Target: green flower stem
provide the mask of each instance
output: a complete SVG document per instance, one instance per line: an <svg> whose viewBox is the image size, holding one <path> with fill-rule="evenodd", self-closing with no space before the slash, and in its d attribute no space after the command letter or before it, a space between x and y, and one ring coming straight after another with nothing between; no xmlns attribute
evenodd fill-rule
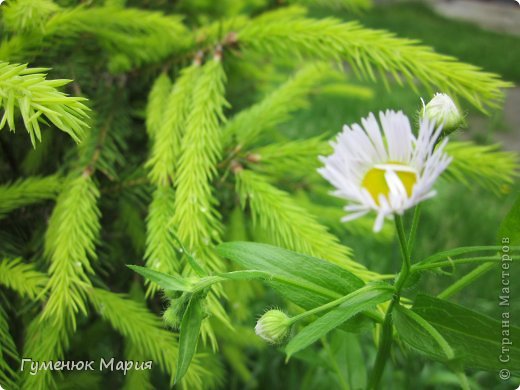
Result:
<svg viewBox="0 0 520 390"><path fill-rule="evenodd" d="M421 207L422 203L419 203L415 208L410 232L408 242L408 253L411 255L412 252L415 244L415 240L421 213Z"/></svg>
<svg viewBox="0 0 520 390"><path fill-rule="evenodd" d="M366 292L374 287L370 285L365 286L345 296L320 287L306 283L302 281L278 275L274 275L261 271L235 271L224 274L206 277L200 280L194 287L194 292L200 291L210 286L215 283L243 279L262 279L281 283L307 289L309 291L322 295L328 296L336 299L323 305L291 318L291 324L305 317L316 313L325 310L335 307L354 295ZM384 321L382 317L377 311L361 311L361 313L378 323L382 323Z"/></svg>
<svg viewBox="0 0 520 390"><path fill-rule="evenodd" d="M422 265L417 264L412 267L412 271L416 271L430 269L439 268L447 266L453 266L461 264L467 264L485 262L485 263L492 262L500 262L500 256L483 256L481 257L476 257L457 259L449 261L436 262L427 264L420 264Z"/></svg>
<svg viewBox="0 0 520 390"><path fill-rule="evenodd" d="M382 327L381 337L374 367L370 380L368 389L377 389L390 353L393 335L393 327L392 312L395 306L399 304L401 291L410 274L411 264L406 237L401 216L395 214L395 223L400 245L402 258L402 266L399 275L395 284L395 294L387 310Z"/></svg>
<svg viewBox="0 0 520 390"><path fill-rule="evenodd" d="M453 295L462 289L466 286L470 284L490 270L496 265L492 262L488 262L481 265L470 272L458 280L436 296L441 299L445 299Z"/></svg>
<svg viewBox="0 0 520 390"><path fill-rule="evenodd" d="M307 311L298 315L291 317L289 321L290 325L292 325L297 322L305 318L323 311L328 310L337 306L341 304L345 301L359 295L363 294L368 291L372 290L376 287L372 285L367 285L347 295L323 305ZM377 286L377 288L381 289L381 286Z"/></svg>

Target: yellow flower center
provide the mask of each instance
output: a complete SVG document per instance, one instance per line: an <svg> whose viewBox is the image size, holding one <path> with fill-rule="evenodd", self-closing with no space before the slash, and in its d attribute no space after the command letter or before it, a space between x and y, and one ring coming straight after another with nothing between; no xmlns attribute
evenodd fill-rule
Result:
<svg viewBox="0 0 520 390"><path fill-rule="evenodd" d="M385 173L390 170L394 172L402 182L402 183L409 198L411 196L413 188L417 180L417 175L414 169L406 165L391 162L389 163L376 165L367 172L364 177L361 184L371 195L377 205L379 205L379 196L382 195L385 197L389 196L390 189L385 177Z"/></svg>

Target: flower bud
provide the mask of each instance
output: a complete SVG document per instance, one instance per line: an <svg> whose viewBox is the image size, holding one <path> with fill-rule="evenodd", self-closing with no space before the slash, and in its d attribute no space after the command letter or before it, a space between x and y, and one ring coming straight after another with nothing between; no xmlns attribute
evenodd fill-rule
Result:
<svg viewBox="0 0 520 390"><path fill-rule="evenodd" d="M464 118L459 111L453 100L446 94L440 93L436 93L432 100L427 104L425 105L423 100L423 107L422 116L432 121L435 121L438 126L442 125L444 134L447 135L451 133L464 125Z"/></svg>
<svg viewBox="0 0 520 390"><path fill-rule="evenodd" d="M255 331L257 335L269 343L276 344L282 342L289 333L290 324L289 317L284 312L274 309L268 311L260 317L255 327Z"/></svg>

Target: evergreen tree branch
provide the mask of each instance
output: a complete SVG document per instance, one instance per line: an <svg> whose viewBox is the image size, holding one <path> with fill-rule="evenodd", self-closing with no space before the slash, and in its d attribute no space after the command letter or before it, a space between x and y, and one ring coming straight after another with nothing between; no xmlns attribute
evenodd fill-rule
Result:
<svg viewBox="0 0 520 390"><path fill-rule="evenodd" d="M146 250L145 253L146 265L155 270L166 273L180 273L180 265L178 259L177 243L171 230L170 223L175 211L175 194L174 189L170 186L158 186L154 192L152 202L149 208L149 214L147 218ZM150 283L148 289L147 294L153 294L157 288L156 284Z"/></svg>
<svg viewBox="0 0 520 390"><path fill-rule="evenodd" d="M55 361L64 359L65 350L68 349L70 333L69 321L53 322L38 315L29 325L25 338L23 356L31 359L34 361ZM52 369L39 371L37 375L30 375L30 366L25 365L21 374L21 390L53 390L57 388Z"/></svg>
<svg viewBox="0 0 520 390"><path fill-rule="evenodd" d="M116 294L102 289L90 288L89 297L96 311L119 332L131 342L137 353L150 359L164 371L170 374L173 385L178 354L178 341L173 333L165 329L160 319L148 311L144 305L134 301L121 294ZM206 366L209 362L206 356L196 355L182 381L182 385L190 389L214 388L221 377L219 372L210 372Z"/></svg>
<svg viewBox="0 0 520 390"><path fill-rule="evenodd" d="M307 56L313 58L348 61L355 72L359 75L375 80L377 72L382 80L386 81L388 77L386 73L390 73L397 82L407 81L408 85L415 90L417 80L430 91L441 91L448 94L461 96L480 110L485 111L486 106L495 107L503 98L502 88L511 87L510 83L502 81L497 75L481 71L479 67L459 62L452 57L435 53L431 48L417 45L417 41L395 37L392 33L382 30L367 29L356 22L345 23L333 18L315 19L296 16L290 12L285 16L279 10L276 18L266 19L265 15L253 20L236 35L241 47L270 55L287 56Z"/></svg>
<svg viewBox="0 0 520 390"><path fill-rule="evenodd" d="M124 385L122 390L133 390L137 389L142 390L152 390L155 388L151 382L151 372L147 370L130 370L126 376ZM141 362L146 360L146 356L139 352L137 348L133 345L131 341L127 340L125 347L125 359L128 361L136 361Z"/></svg>
<svg viewBox="0 0 520 390"><path fill-rule="evenodd" d="M155 102L154 96L151 95L147 112L147 118L150 117L150 126L155 126L155 135L150 158L146 166L150 168L150 180L158 185L165 185L169 183L173 183L174 177L174 173L180 153L181 141L186 125L186 121L192 101L192 88L195 83L200 69L198 63L194 65L184 69L180 74L173 87L163 97L164 103ZM159 120L152 120L152 118L162 118Z"/></svg>
<svg viewBox="0 0 520 390"><path fill-rule="evenodd" d="M154 82L150 91L146 108L146 129L150 138L153 138L161 125L163 118L164 110L166 107L166 101L170 93L172 86L170 78L168 77L166 73L162 73Z"/></svg>
<svg viewBox="0 0 520 390"><path fill-rule="evenodd" d="M182 23L181 18L174 16L166 16L161 13L129 8L109 7L88 7L80 6L75 8L67 9L54 13L45 23L40 34L17 35L0 45L0 58L21 59L31 52L44 49L59 39L62 45L65 39L73 42L79 39L84 39L85 34L95 37L104 50L112 57L108 67L114 72L122 72L147 63L163 60L173 53L183 50L192 44L191 37Z"/></svg>
<svg viewBox="0 0 520 390"><path fill-rule="evenodd" d="M330 154L331 146L324 140L322 136L312 138L271 144L251 150L246 157L246 161L251 162L249 166L256 171L268 174L271 176L282 178L290 172L292 176L297 175L306 176L318 169L321 164L317 156Z"/></svg>
<svg viewBox="0 0 520 390"><path fill-rule="evenodd" d="M327 77L331 75L332 70L329 64L319 63L306 66L280 87L272 92L259 102L251 107L240 112L229 121L224 129L224 142L229 143L234 135L237 139L238 147L236 148L242 149L254 143L265 129L270 129L287 120L292 112L305 106L307 102L307 96L314 87L315 87Z"/></svg>
<svg viewBox="0 0 520 390"><path fill-rule="evenodd" d="M88 117L87 113L89 109L81 102L87 100L79 97L70 97L56 89L67 84L71 80L47 80L44 72L48 69L38 68L29 68L25 65L18 65L0 61L0 106L4 112L0 120L0 130L7 124L11 131L15 131L15 114L17 109L20 113L26 129L34 147L36 144L36 140L41 141L41 134L40 121L49 121L61 130L67 133L78 143L82 139L88 126L85 121Z"/></svg>
<svg viewBox="0 0 520 390"><path fill-rule="evenodd" d="M2 8L3 13L2 17L5 28L10 32L19 33L23 32L25 33L42 31L46 22L54 13L59 12L61 8L51 0L14 0L5 3L7 4Z"/></svg>
<svg viewBox="0 0 520 390"><path fill-rule="evenodd" d="M6 185L0 186L0 218L10 211L29 205L43 201L55 199L61 188L61 179L57 176L49 176L45 177L31 177Z"/></svg>
<svg viewBox="0 0 520 390"><path fill-rule="evenodd" d="M301 4L307 6L314 6L325 7L335 9L345 9L351 12L357 13L368 10L372 5L372 0L289 0L290 4L291 3Z"/></svg>
<svg viewBox="0 0 520 390"><path fill-rule="evenodd" d="M220 260L216 255L205 258L201 257L201 252L214 241L219 241L222 228L219 219L219 215L215 208L216 202L211 183L216 173L216 167L221 155L221 147L219 122L224 120L223 108L226 104L224 96L224 88L225 76L218 53L216 58L205 64L194 88L192 108L187 118L187 123L184 137L182 141L178 170L175 180L176 193L173 223L180 239L198 260L213 270L222 270L222 265Z"/></svg>
<svg viewBox="0 0 520 390"><path fill-rule="evenodd" d="M12 337L9 331L9 324L7 320L7 315L2 307L0 307L0 383L7 388L15 388L16 386L15 382L17 373L13 370L7 362L6 357L8 356L13 359L18 360L18 354L16 346Z"/></svg>
<svg viewBox="0 0 520 390"><path fill-rule="evenodd" d="M75 327L75 315L79 310L86 314L85 297L85 287L90 285L88 274L94 273L89 259L96 259L95 242L100 229L100 214L97 204L99 192L90 175L84 174L76 178L71 178L65 186L57 201L56 205L51 216L45 238L45 252L50 261L49 273L50 277L48 287L50 295L44 310L44 318L53 318L57 323L61 323L66 317L72 321L72 326Z"/></svg>
<svg viewBox="0 0 520 390"><path fill-rule="evenodd" d="M499 145L477 145L471 142L461 142L451 141L446 146L446 151L453 159L445 174L448 179L458 181L468 187L472 187L476 183L481 186L496 193L504 192L509 185L513 184L514 178L518 176L519 170L519 161L518 154L514 152L501 151Z"/></svg>
<svg viewBox="0 0 520 390"><path fill-rule="evenodd" d="M10 259L4 258L0 263L0 285L3 285L17 292L20 296L35 300L46 286L48 279L46 275L35 270L33 266L30 264L23 263L20 258L14 259Z"/></svg>
<svg viewBox="0 0 520 390"><path fill-rule="evenodd" d="M372 274L360 264L350 259L350 249L342 245L336 237L327 231L326 227L318 223L313 215L296 204L291 198L289 194L272 186L264 176L247 170L235 169L236 179L236 189L240 196L242 207L250 206L253 223L261 228L275 244L296 251L329 260L342 266L365 279Z"/></svg>

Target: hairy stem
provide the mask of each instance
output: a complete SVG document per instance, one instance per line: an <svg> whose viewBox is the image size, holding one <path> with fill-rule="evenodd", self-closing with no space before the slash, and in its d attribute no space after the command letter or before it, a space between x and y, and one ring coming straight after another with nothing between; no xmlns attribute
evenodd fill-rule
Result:
<svg viewBox="0 0 520 390"><path fill-rule="evenodd" d="M392 312L395 306L399 304L401 291L410 273L411 263L408 248L409 248L405 233L401 216L395 214L395 222L401 250L402 260L402 266L399 275L395 284L395 292L392 300L387 310L382 327L381 338L379 345L373 372L370 379L368 389L377 389L387 361L390 353L393 335L393 329Z"/></svg>

